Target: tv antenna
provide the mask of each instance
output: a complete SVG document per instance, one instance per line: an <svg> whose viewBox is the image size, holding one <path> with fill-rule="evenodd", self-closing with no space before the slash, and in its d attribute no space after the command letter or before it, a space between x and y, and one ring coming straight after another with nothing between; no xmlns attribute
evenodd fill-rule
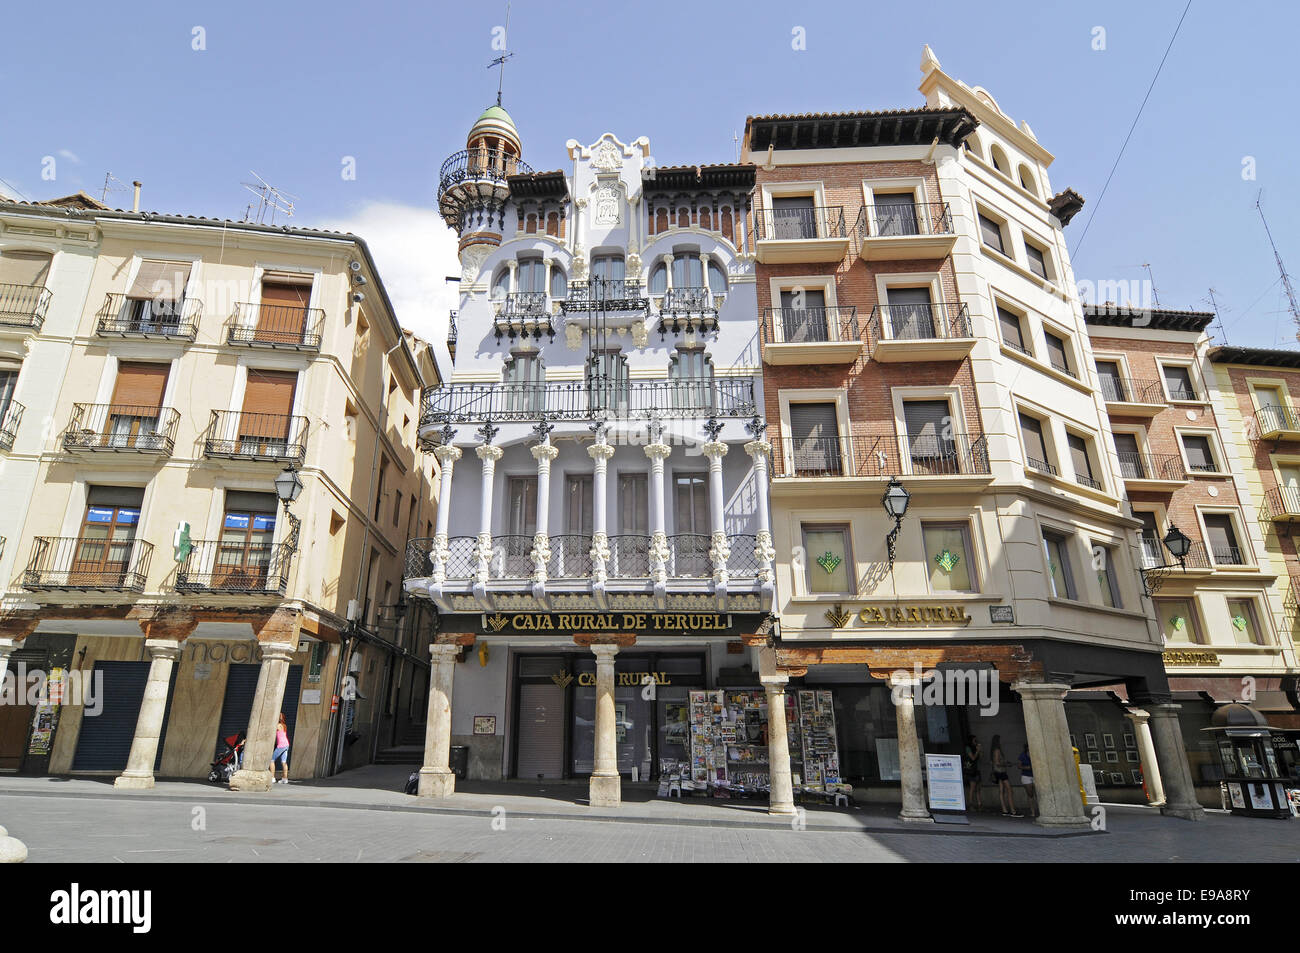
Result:
<svg viewBox="0 0 1300 953"><path fill-rule="evenodd" d="M1288 310L1297 328L1296 338L1300 341L1300 307L1297 303L1297 298L1288 273L1272 236L1262 209L1262 188L1257 196L1255 206L1263 222L1280 274L1282 285L1288 301Z"/></svg>
<svg viewBox="0 0 1300 953"><path fill-rule="evenodd" d="M1219 305L1218 307L1216 296L1217 292L1212 286L1208 290L1208 298L1202 300L1208 300L1214 313L1223 346L1228 344L1226 333L1222 320Z"/></svg>
<svg viewBox="0 0 1300 953"><path fill-rule="evenodd" d="M1159 308L1160 304L1158 296L1158 292L1155 285L1152 269L1150 263L1143 263L1140 267L1144 268L1148 274L1148 278L1151 288L1153 300L1156 307Z"/></svg>
<svg viewBox="0 0 1300 953"><path fill-rule="evenodd" d="M264 224L268 212L271 220L269 224L275 224L276 211L284 213L286 217L292 217L294 209L293 201L297 196L274 187L253 170L249 171L257 180L257 184L242 181L241 185L258 197L256 212L254 213L252 204L247 206L244 221L254 221L258 224Z"/></svg>
<svg viewBox="0 0 1300 953"><path fill-rule="evenodd" d="M110 172L106 172L103 189L101 195L101 204L107 204L107 195L111 192L129 192L129 187L118 179Z"/></svg>
<svg viewBox="0 0 1300 953"><path fill-rule="evenodd" d="M489 69L499 68L498 90L496 104L499 108L502 104L502 92L505 62L516 54L506 49L502 49L501 55L493 59L488 66ZM502 35L504 40L508 43L508 29L510 14L510 4L508 3L504 30Z"/></svg>

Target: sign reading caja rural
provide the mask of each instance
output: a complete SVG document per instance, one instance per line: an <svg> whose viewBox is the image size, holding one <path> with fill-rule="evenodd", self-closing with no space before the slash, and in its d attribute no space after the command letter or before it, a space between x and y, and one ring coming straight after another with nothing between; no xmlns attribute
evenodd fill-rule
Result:
<svg viewBox="0 0 1300 953"><path fill-rule="evenodd" d="M681 634L721 634L732 630L732 616L728 614L701 612L674 613L608 612L604 613L505 613L483 614L482 619L483 632L488 634L525 632L586 633Z"/></svg>
<svg viewBox="0 0 1300 953"><path fill-rule="evenodd" d="M962 605L883 605L881 606L866 606L859 611L858 618L865 625L889 626L926 625L968 625L972 620Z"/></svg>

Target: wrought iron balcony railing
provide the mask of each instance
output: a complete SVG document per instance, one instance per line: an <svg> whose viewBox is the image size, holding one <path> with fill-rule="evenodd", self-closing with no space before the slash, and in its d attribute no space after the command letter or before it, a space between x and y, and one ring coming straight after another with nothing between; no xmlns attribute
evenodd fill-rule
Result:
<svg viewBox="0 0 1300 953"><path fill-rule="evenodd" d="M1118 452L1118 458L1122 477L1127 480L1185 481L1188 477L1181 457L1177 454L1150 454L1138 452Z"/></svg>
<svg viewBox="0 0 1300 953"><path fill-rule="evenodd" d="M865 434L845 436L811 437L774 437L774 473L776 477L882 477L911 475L922 476L981 476L990 474L990 468L986 437L954 432L948 435L883 435Z"/></svg>
<svg viewBox="0 0 1300 953"><path fill-rule="evenodd" d="M1295 517L1300 520L1300 488L1289 486L1281 486L1268 489L1265 494L1270 519L1280 519L1286 517Z"/></svg>
<svg viewBox="0 0 1300 953"><path fill-rule="evenodd" d="M672 287L663 292L659 305L660 312L667 315L688 314L717 313L717 302L714 292L708 287L692 287Z"/></svg>
<svg viewBox="0 0 1300 953"><path fill-rule="evenodd" d="M231 345L279 349L316 350L321 346L324 309L290 306L240 303L235 305L235 312L227 322L227 343Z"/></svg>
<svg viewBox="0 0 1300 953"><path fill-rule="evenodd" d="M764 343L815 343L857 341L861 340L856 306L822 306L805 308L765 308L762 325Z"/></svg>
<svg viewBox="0 0 1300 953"><path fill-rule="evenodd" d="M1272 434L1282 432L1295 432L1300 431L1300 418L1291 407L1270 404L1262 407L1254 413L1258 434Z"/></svg>
<svg viewBox="0 0 1300 953"><path fill-rule="evenodd" d="M62 445L66 451L130 451L168 455L173 451L175 433L179 419L179 412L172 408L142 405L114 404L79 404L74 404L72 416L62 436Z"/></svg>
<svg viewBox="0 0 1300 953"><path fill-rule="evenodd" d="M33 541L32 553L23 575L23 586L30 590L104 590L143 591L149 569L153 545L140 539L118 539L79 537L36 537Z"/></svg>
<svg viewBox="0 0 1300 953"><path fill-rule="evenodd" d="M1099 491L1103 490L1103 484L1098 480L1084 473L1075 472L1074 476L1075 482L1081 485Z"/></svg>
<svg viewBox="0 0 1300 953"><path fill-rule="evenodd" d="M126 295L109 293L105 297L105 302L99 313L96 332L100 337L112 337L181 340L192 342L195 338L203 304L194 298L177 301L133 298Z"/></svg>
<svg viewBox="0 0 1300 953"><path fill-rule="evenodd" d="M756 536L751 534L738 534L728 537L728 544L730 552L727 561L728 576L733 579L756 578L761 568L756 552Z"/></svg>
<svg viewBox="0 0 1300 953"><path fill-rule="evenodd" d="M876 237L951 235L955 232L948 202L934 203L913 203L909 205L887 205L865 206L860 211L855 228L860 238Z"/></svg>
<svg viewBox="0 0 1300 953"><path fill-rule="evenodd" d="M648 297L637 279L594 279L587 281L574 281L569 283L566 298L559 302L561 310L565 312L619 311L645 311L648 307Z"/></svg>
<svg viewBox="0 0 1300 953"><path fill-rule="evenodd" d="M0 326L30 328L38 331L42 325L53 294L43 286L33 286L14 284L0 284Z"/></svg>
<svg viewBox="0 0 1300 953"><path fill-rule="evenodd" d="M220 592L234 594L285 594L292 551L287 544L250 545L243 541L215 540L192 541L192 549L177 571L175 588L184 592Z"/></svg>
<svg viewBox="0 0 1300 953"><path fill-rule="evenodd" d="M552 419L575 420L590 418L597 412L607 412L618 418L648 417L653 411L664 417L750 417L756 410L753 378L717 378L610 381L605 387L583 382L459 384L424 391L421 426L449 423L534 420L544 416Z"/></svg>
<svg viewBox="0 0 1300 953"><path fill-rule="evenodd" d="M228 411L212 411L211 423L204 435L204 453L207 457L269 462L302 464L305 457L309 423L307 417Z"/></svg>
<svg viewBox="0 0 1300 953"><path fill-rule="evenodd" d="M1166 402L1160 381L1102 376L1100 380L1102 394L1106 402L1118 403L1165 404Z"/></svg>
<svg viewBox="0 0 1300 953"><path fill-rule="evenodd" d="M533 169L516 156L500 150L482 149L473 149L455 153L444 162L440 170L439 189L440 195L452 187L467 181L486 181L504 183L509 175L533 174Z"/></svg>
<svg viewBox="0 0 1300 953"><path fill-rule="evenodd" d="M507 294L504 298L497 301L497 312L498 316L517 315L538 315L549 314L548 299L547 293L543 291L533 291L531 292L515 292Z"/></svg>
<svg viewBox="0 0 1300 953"><path fill-rule="evenodd" d="M1026 456L1026 464L1029 468L1039 472L1053 476L1057 476L1059 472L1056 466L1044 460L1030 456Z"/></svg>
<svg viewBox="0 0 1300 953"><path fill-rule="evenodd" d="M10 400L7 404L0 408L0 450L7 451L12 449L25 409L24 405L14 400Z"/></svg>
<svg viewBox="0 0 1300 953"><path fill-rule="evenodd" d="M890 304L874 306L866 334L872 348L880 340L932 340L973 337L968 308L965 303L944 301L930 304Z"/></svg>
<svg viewBox="0 0 1300 953"><path fill-rule="evenodd" d="M819 207L776 209L758 208L754 210L755 237L759 241L773 240L777 241L831 239L847 238L845 213L842 206Z"/></svg>

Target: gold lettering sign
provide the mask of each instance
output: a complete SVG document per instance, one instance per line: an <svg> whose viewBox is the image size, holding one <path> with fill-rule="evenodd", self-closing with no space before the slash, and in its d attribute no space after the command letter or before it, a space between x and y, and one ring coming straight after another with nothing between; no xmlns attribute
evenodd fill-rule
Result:
<svg viewBox="0 0 1300 953"><path fill-rule="evenodd" d="M638 687L649 684L646 678L652 678L655 685L671 685L669 674L662 672L616 672L615 677L617 686L634 686ZM578 686L594 686L596 681L594 672L581 672L577 677Z"/></svg>
<svg viewBox="0 0 1300 953"><path fill-rule="evenodd" d="M1162 655L1162 659L1165 665L1180 666L1219 666L1221 661L1217 653L1210 651L1165 651Z"/></svg>
<svg viewBox="0 0 1300 953"><path fill-rule="evenodd" d="M520 613L508 614L497 613L482 616L484 632L497 633L551 631L569 633L621 632L632 633L656 632L685 634L692 633L725 632L731 628L731 617L725 614L692 612L686 613L612 613Z"/></svg>
<svg viewBox="0 0 1300 953"><path fill-rule="evenodd" d="M971 617L967 614L964 606L954 605L917 604L919 605L896 605L866 606L859 611L858 618L864 625L873 626L965 626L971 622Z"/></svg>

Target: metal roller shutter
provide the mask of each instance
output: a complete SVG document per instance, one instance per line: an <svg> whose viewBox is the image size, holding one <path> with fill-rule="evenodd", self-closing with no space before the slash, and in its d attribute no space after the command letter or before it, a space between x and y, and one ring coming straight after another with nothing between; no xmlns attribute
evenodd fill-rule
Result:
<svg viewBox="0 0 1300 953"><path fill-rule="evenodd" d="M220 740L236 734L246 732L255 694L261 667L260 663L240 663L230 665L217 737L214 741L214 747ZM295 736L296 718L302 678L302 665L290 665L288 673L282 707L288 725L291 744Z"/></svg>
<svg viewBox="0 0 1300 953"><path fill-rule="evenodd" d="M563 754L566 716L564 690L556 685L544 683L528 684L519 685L519 725L516 775L520 778L561 778L563 773Z"/></svg>
<svg viewBox="0 0 1300 953"><path fill-rule="evenodd" d="M156 408L161 406L171 365L165 364L122 361L119 365L112 400L112 405L146 408Z"/></svg>
<svg viewBox="0 0 1300 953"><path fill-rule="evenodd" d="M147 682L151 663L146 661L96 661L93 672L102 673L100 692L102 711L96 716L83 716L72 767L73 771L120 771L125 769L134 735ZM159 769L173 700L177 668L174 664L154 766L155 772Z"/></svg>

